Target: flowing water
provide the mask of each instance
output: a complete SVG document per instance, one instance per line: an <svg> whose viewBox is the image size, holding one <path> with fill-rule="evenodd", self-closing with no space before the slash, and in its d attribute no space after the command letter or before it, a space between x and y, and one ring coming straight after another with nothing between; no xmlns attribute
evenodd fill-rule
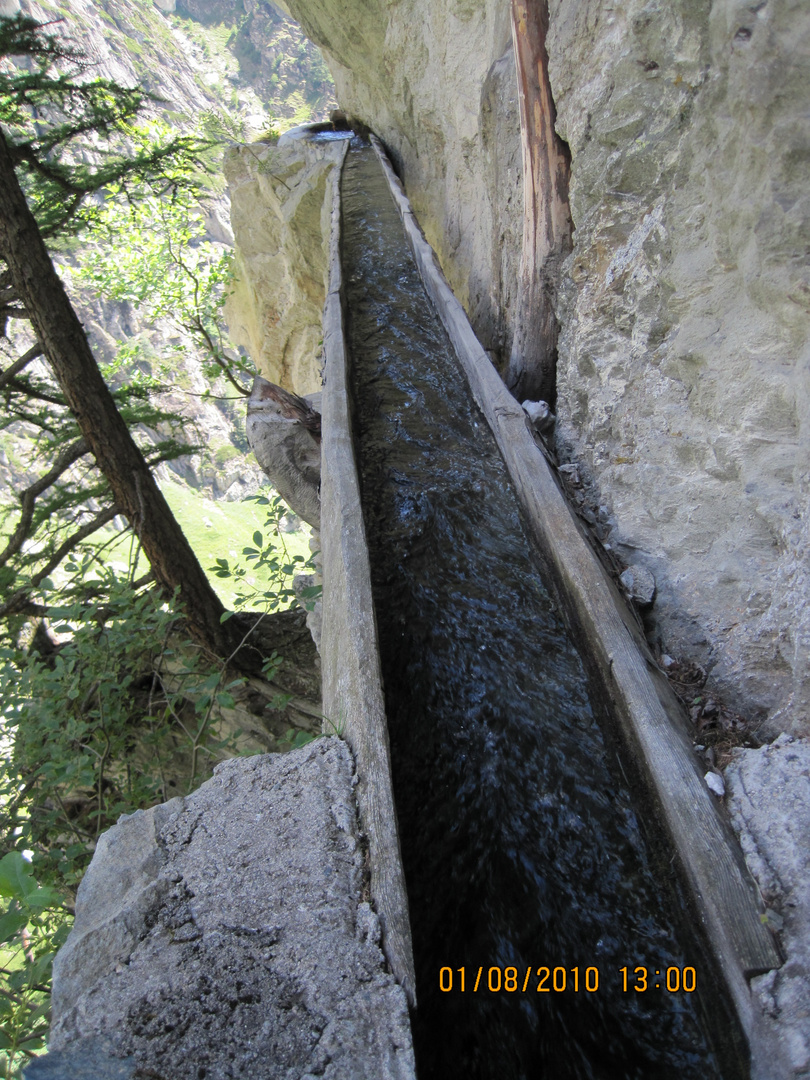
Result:
<svg viewBox="0 0 810 1080"><path fill-rule="evenodd" d="M454 352L426 297L390 193L372 150L355 141L343 169L342 196L346 323L362 496L370 549L392 751L394 782L413 932L419 1005L413 1021L419 1080L464 1080L713 1078L721 1075L702 1023L701 998L710 985L700 960L688 959L676 938L661 867L651 862L617 758L593 712L584 667L547 588L503 462L483 417L474 404ZM693 964L697 991L669 993L665 973L672 984ZM648 968L647 988L642 990L636 968Z"/></svg>

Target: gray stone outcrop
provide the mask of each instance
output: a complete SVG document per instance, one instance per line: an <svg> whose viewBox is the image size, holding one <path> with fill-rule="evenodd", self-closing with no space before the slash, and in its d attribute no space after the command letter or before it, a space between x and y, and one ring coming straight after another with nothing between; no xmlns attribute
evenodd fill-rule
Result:
<svg viewBox="0 0 810 1080"><path fill-rule="evenodd" d="M753 1074L767 1080L806 1077L810 1071L810 844L810 743L783 734L773 744L757 749L737 749L725 774L728 807L748 864L757 881L768 908L767 920L780 935L787 960L782 967L752 980L752 992L761 1007L763 1025L771 1036L773 1055L758 1065Z"/></svg>
<svg viewBox="0 0 810 1080"><path fill-rule="evenodd" d="M228 760L195 794L124 818L103 836L78 893L75 928L55 960L51 1052L28 1071L30 1080L56 1075L130 1076L136 1073L173 1080L245 1080L294 1080L318 1076L333 1080L366 1077L406 1080L415 1074L405 993L387 971L379 945L379 923L365 896L363 841L357 826L352 758L344 741L329 737L283 756L270 755Z"/></svg>
<svg viewBox="0 0 810 1080"><path fill-rule="evenodd" d="M262 387L270 385L260 377L256 377L248 403L246 425L248 441L256 459L275 490L284 500L294 513L316 529L320 526L320 497L321 453L320 437L315 437L292 415L274 400L262 397ZM320 407L320 393L300 400L317 412Z"/></svg>
<svg viewBox="0 0 810 1080"><path fill-rule="evenodd" d="M653 13L640 1L609 10L606 3L551 4L550 67L558 108L558 127L573 151L571 198L576 231L562 309L558 419L563 440L597 479L617 526L612 538L655 573L657 629L671 650L703 663L717 692L747 716L771 714L770 732L810 730L810 609L807 604L810 557L810 404L807 393L810 268L807 255L808 193L795 154L810 141L810 9L792 0L756 5L727 0L699 4L678 0Z"/></svg>

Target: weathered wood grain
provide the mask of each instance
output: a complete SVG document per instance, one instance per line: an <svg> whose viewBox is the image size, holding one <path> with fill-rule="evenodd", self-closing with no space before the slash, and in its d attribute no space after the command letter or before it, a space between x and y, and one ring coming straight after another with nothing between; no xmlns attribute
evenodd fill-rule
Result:
<svg viewBox="0 0 810 1080"><path fill-rule="evenodd" d="M368 554L351 432L341 297L339 167L332 171L334 188L331 229L330 276L323 321L326 364L322 419L321 535L323 570L323 624L321 648L325 732L342 734L355 754L358 774L357 796L362 828L368 840L372 898L383 929L383 948L392 970L406 992L411 1007L415 1006L415 979L408 905L393 796L389 745Z"/></svg>
<svg viewBox="0 0 810 1080"><path fill-rule="evenodd" d="M561 265L571 250L572 227L568 190L571 152L556 131L556 112L549 79L546 40L549 24L548 0L511 0L511 19L520 114L523 173L523 234L514 339L504 379L518 400L541 399L555 404L558 325L555 312L557 284L562 278Z"/></svg>
<svg viewBox="0 0 810 1080"><path fill-rule="evenodd" d="M761 921L762 903L733 834L704 781L686 732L686 719L612 583L585 541L549 466L535 444L524 412L507 390L475 336L460 302L456 299L418 225L407 197L378 139L371 139L385 172L428 293L455 348L477 402L492 429L530 523L555 578L561 602L619 722L626 747L667 832L697 912L746 1032L751 1033L755 1022L746 978L780 966L781 960L772 935Z"/></svg>

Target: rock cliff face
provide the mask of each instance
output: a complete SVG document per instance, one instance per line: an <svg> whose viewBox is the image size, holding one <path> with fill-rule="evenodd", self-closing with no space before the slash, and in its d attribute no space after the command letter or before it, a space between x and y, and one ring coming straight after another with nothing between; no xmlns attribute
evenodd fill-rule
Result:
<svg viewBox="0 0 810 1080"><path fill-rule="evenodd" d="M439 4L408 0L388 8L381 4L345 5L333 0L293 0L287 6L322 49L331 65L340 105L372 127L385 142L402 173L414 208L427 238L440 255L452 287L470 313L483 344L500 361L508 355L521 248L523 203L519 112L508 3L504 0L452 0Z"/></svg>
<svg viewBox="0 0 810 1080"><path fill-rule="evenodd" d="M770 720L771 730L807 731L810 726L810 617L807 613L809 448L808 341L810 314L806 172L810 145L810 11L797 1L674 0L670 3L551 0L547 43L558 130L570 147L574 250L563 269L559 308L558 447L589 474L612 529L609 543L654 572L659 585L652 627L666 650L704 664L716 689L747 715ZM392 149L416 212L485 347L502 364L513 341L522 226L520 131L508 7L505 0L349 4L335 0L289 0L289 9L328 56L341 105L374 129Z"/></svg>
<svg viewBox="0 0 810 1080"><path fill-rule="evenodd" d="M246 348L261 374L271 382L293 389L299 394L316 393L320 388L321 317L327 288L330 201L327 197L327 177L341 156L340 142L313 143L297 137L293 131L274 144L260 142L231 151L224 164L229 185L232 224L240 239L236 252L235 286L225 305L231 339Z"/></svg>
<svg viewBox="0 0 810 1080"><path fill-rule="evenodd" d="M657 574L660 630L673 647L711 665L713 681L745 711L771 711L784 728L808 723L808 620L806 616L808 535L808 234L806 168L810 129L807 116L810 12L784 0L750 6L726 2L625 5L612 16L605 5L589 4L569 13L556 3L550 66L559 104L558 123L574 154L572 201L577 233L564 306L560 373L562 437L590 466L612 508L619 541L634 549Z"/></svg>

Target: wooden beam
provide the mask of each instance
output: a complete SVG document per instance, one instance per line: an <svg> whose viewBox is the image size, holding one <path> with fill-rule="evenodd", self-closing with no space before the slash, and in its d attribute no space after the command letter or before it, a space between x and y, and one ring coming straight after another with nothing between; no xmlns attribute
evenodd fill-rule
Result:
<svg viewBox="0 0 810 1080"><path fill-rule="evenodd" d="M368 840L371 894L383 930L382 948L412 1007L416 1004L415 976L407 898L393 794L390 753L368 553L351 429L342 310L342 277L339 242L340 230L339 178L342 163L334 168L329 287L324 312L325 383L322 407L321 542L323 566L322 634L321 647L325 732L334 734L336 730L347 740L356 758L358 776L357 795L362 828Z"/></svg>
<svg viewBox="0 0 810 1080"><path fill-rule="evenodd" d="M562 263L572 249L572 228L568 194L570 151L555 129L556 111L549 82L546 43L549 21L547 0L511 0L511 18L520 110L524 201L522 250L515 331L505 381L517 400L545 400L555 405L558 325L555 308Z"/></svg>

